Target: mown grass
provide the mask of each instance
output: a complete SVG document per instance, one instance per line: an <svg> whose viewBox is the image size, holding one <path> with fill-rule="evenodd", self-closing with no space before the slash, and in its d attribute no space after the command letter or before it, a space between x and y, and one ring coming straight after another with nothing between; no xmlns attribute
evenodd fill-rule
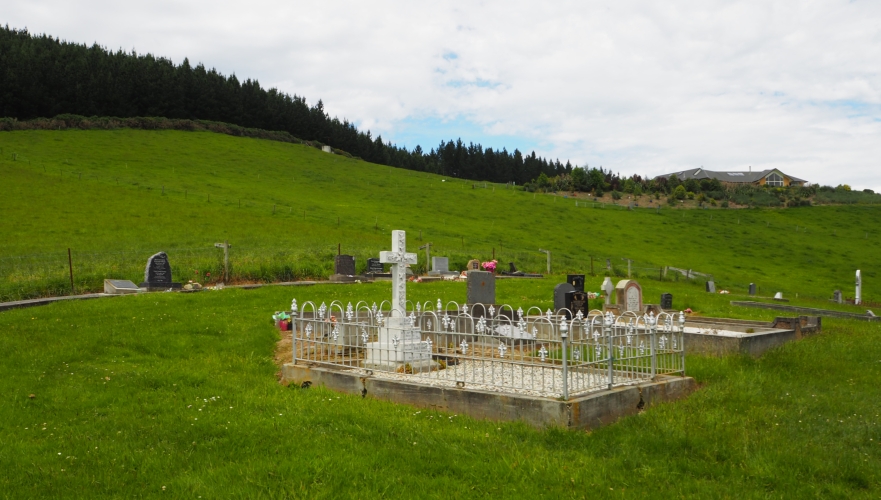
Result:
<svg viewBox="0 0 881 500"><path fill-rule="evenodd" d="M520 423L495 423L338 394L319 388L288 388L277 384L273 350L279 337L269 320L272 311L287 308L292 297L320 301L388 298L389 283L341 286L321 285L305 288L271 287L251 291L230 289L193 294L151 294L65 303L0 313L0 395L0 471L0 498L152 497L313 498L450 498L491 497L560 498L676 497L763 498L877 498L881 484L881 437L878 410L881 352L877 347L880 325L826 320L823 334L773 350L760 359L688 357L688 371L703 387L684 401L660 405L591 433L532 429ZM498 282L499 301L528 306L547 300L553 280ZM413 300L464 300L463 284L427 283L409 287ZM678 295L704 311L725 307L721 297L705 294L689 298Z"/></svg>
<svg viewBox="0 0 881 500"><path fill-rule="evenodd" d="M576 207L573 199L525 192L489 183L484 190L471 182L390 168L324 153L307 146L199 132L122 130L7 131L0 134L0 212L0 301L70 292L66 250L71 247L77 291L100 290L104 277L142 280L145 259L155 251L167 250L177 279L214 282L222 272L221 252L212 246L217 241L230 240L232 281L273 281L325 277L332 272L332 256L339 250L355 255L359 272L366 266L366 259L389 247L390 229L407 229L410 252L431 241L433 255L449 256L452 268L463 268L468 259L498 259L503 270L513 260L522 271L543 272L546 264L539 248L552 250L554 272L589 272L593 256L595 273L602 276L608 258L616 276L626 275L626 258L634 259L633 274L642 281L657 280L659 267L669 265L712 274L719 288L742 294L753 281L765 297L781 290L788 298L825 303L836 288L851 297L854 269L863 269L865 299L871 302L879 297L878 263L881 259L881 207L859 205L787 209L695 210L640 208L630 211L607 205L605 209ZM425 269L425 255L420 250L418 269Z"/></svg>

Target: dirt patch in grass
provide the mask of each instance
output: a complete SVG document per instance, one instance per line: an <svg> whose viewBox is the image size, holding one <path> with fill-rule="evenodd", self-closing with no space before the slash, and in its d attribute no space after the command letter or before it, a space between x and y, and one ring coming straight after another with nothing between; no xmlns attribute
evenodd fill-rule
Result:
<svg viewBox="0 0 881 500"><path fill-rule="evenodd" d="M280 339L276 344L274 355L274 360L279 369L276 374L278 381L282 384L282 368L284 364L290 362L292 359L293 348L292 350L292 332L288 331L279 331Z"/></svg>

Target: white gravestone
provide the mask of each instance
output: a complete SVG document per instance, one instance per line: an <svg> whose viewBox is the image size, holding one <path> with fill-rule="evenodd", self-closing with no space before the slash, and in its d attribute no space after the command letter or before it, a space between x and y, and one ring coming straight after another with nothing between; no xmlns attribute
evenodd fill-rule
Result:
<svg viewBox="0 0 881 500"><path fill-rule="evenodd" d="M620 280L616 286L617 304L619 309L619 313L632 312L639 314L643 313L642 291L641 287L635 280Z"/></svg>
<svg viewBox="0 0 881 500"><path fill-rule="evenodd" d="M611 281L610 277L605 277L605 279L601 286L601 290L604 292L605 298L605 304L610 306L611 302L611 298L613 291L614 293L615 288Z"/></svg>
<svg viewBox="0 0 881 500"><path fill-rule="evenodd" d="M405 231L395 229L392 233L392 251L380 251L380 262L392 264L392 312L379 329L377 342L366 343L365 367L396 370L408 363L413 370L431 369L431 346L421 338L421 332L418 326L411 325L406 310L406 265L417 263L417 254L406 252L406 240Z"/></svg>
<svg viewBox="0 0 881 500"><path fill-rule="evenodd" d="M855 298L855 305L859 305L861 302L861 271L857 269L856 274L856 280L855 285L856 283Z"/></svg>

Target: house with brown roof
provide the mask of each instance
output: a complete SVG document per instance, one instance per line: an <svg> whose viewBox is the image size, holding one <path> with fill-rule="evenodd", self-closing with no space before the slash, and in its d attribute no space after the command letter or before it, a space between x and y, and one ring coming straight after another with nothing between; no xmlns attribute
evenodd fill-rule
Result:
<svg viewBox="0 0 881 500"><path fill-rule="evenodd" d="M745 184L751 184L759 186L782 187L807 185L807 181L784 173L777 169L771 169L753 172L751 168L747 171L740 171L724 172L707 170L702 167L658 176L655 179L663 178L668 179L675 174L680 181L691 179L699 181L705 179L715 179L724 184L740 185Z"/></svg>

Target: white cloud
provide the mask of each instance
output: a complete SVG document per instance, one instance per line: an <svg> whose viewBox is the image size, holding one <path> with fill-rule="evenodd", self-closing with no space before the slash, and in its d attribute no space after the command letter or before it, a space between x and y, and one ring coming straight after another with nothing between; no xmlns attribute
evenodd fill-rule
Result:
<svg viewBox="0 0 881 500"><path fill-rule="evenodd" d="M467 120L483 128L483 138L498 135L520 138L543 156L608 167L623 173L658 174L669 170L699 166L716 169L775 167L815 182L881 188L881 76L876 66L881 57L881 4L873 2L820 1L538 2L349 2L327 1L275 2L157 2L133 6L118 2L36 1L7 5L4 22L71 40L164 55L179 63L183 58L293 93L324 102L327 110L395 141L395 136L420 137L423 148L434 147L441 139L433 127L413 131L433 120Z"/></svg>

